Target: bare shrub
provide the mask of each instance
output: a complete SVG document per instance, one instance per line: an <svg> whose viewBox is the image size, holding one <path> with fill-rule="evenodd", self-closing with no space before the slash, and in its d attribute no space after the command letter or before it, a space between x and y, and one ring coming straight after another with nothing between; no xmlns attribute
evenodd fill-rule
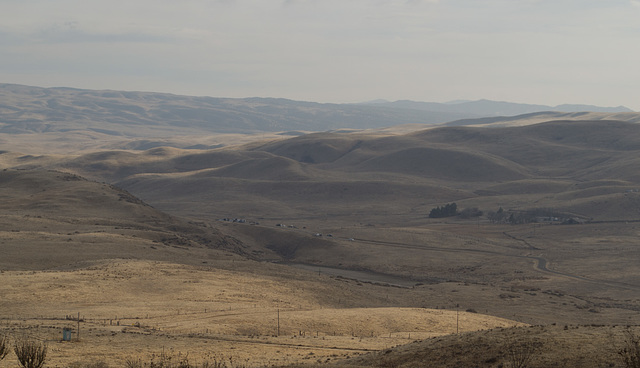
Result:
<svg viewBox="0 0 640 368"><path fill-rule="evenodd" d="M177 354L177 356L173 354L168 354L163 351L159 354L152 354L147 361L140 358L129 358L125 360L125 367L128 368L245 368L246 366L241 362L234 361L232 357L227 358L215 356L210 356L199 364L189 362L188 355Z"/></svg>
<svg viewBox="0 0 640 368"><path fill-rule="evenodd" d="M109 365L105 362L101 360L97 361L93 361L89 362L83 361L79 361L69 364L67 368L109 368Z"/></svg>
<svg viewBox="0 0 640 368"><path fill-rule="evenodd" d="M34 340L24 338L16 341L14 351L22 368L40 368L43 366L46 359L47 352L47 348L46 344L38 342Z"/></svg>
<svg viewBox="0 0 640 368"><path fill-rule="evenodd" d="M483 215L483 212L476 207L472 207L474 208L466 208L462 210L459 214L460 217L464 219L479 217Z"/></svg>
<svg viewBox="0 0 640 368"><path fill-rule="evenodd" d="M125 367L128 368L143 368L143 364L141 359L137 358L127 358L125 361Z"/></svg>
<svg viewBox="0 0 640 368"><path fill-rule="evenodd" d="M507 358L509 363L509 367L514 368L526 368L536 353L540 346L540 342L533 340L527 341L513 341L508 344L507 349Z"/></svg>
<svg viewBox="0 0 640 368"><path fill-rule="evenodd" d="M8 339L6 336L0 335L0 361L4 359L8 353L9 351L9 346Z"/></svg>
<svg viewBox="0 0 640 368"><path fill-rule="evenodd" d="M625 338L623 343L623 347L618 350L618 354L620 357L625 367L630 368L640 368L640 337L630 330L625 330Z"/></svg>

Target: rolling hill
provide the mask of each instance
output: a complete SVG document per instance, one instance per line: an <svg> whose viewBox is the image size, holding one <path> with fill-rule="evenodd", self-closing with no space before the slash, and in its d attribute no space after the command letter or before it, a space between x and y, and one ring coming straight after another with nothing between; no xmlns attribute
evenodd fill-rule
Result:
<svg viewBox="0 0 640 368"><path fill-rule="evenodd" d="M44 88L5 84L0 84L0 96L3 100L0 110L0 133L16 134L84 131L122 137L145 137L164 138L178 134L183 135L296 131L322 131L346 128L365 129L407 123L439 123L468 116L454 113L440 113L430 114L416 110L344 104L324 104L272 98L248 98L242 99L184 96L146 92L99 91L68 88Z"/></svg>
<svg viewBox="0 0 640 368"><path fill-rule="evenodd" d="M447 113L454 112L486 117L505 116L511 116L543 112L565 112L569 113L582 112L621 113L633 111L623 106L611 107L602 107L590 105L578 104L565 104L554 106L494 101L483 99L475 101L454 101L445 103L422 102L406 100L401 100L393 102L381 101L373 103L374 105L420 110Z"/></svg>
<svg viewBox="0 0 640 368"><path fill-rule="evenodd" d="M243 254L244 248L241 242L211 227L195 225L160 212L127 192L108 184L95 182L68 173L44 170L15 170L5 169L0 174L0 196L2 200L0 208L2 248L3 256L0 262L0 269L54 269L83 267L99 260L121 258L164 260L179 260L192 264L200 260L181 252L180 247L190 247L195 252L210 252L211 256L233 252Z"/></svg>
<svg viewBox="0 0 640 368"><path fill-rule="evenodd" d="M145 150L161 147L173 147L187 149L211 149L255 140L274 139L311 132L357 130L402 126L410 130L422 129L435 124L518 124L547 121L553 116L557 119L574 119L591 120L607 118L617 120L637 119L637 114L625 108L600 108L592 106L577 106L581 109L600 112L578 117L587 113L542 112L553 108L548 106L519 104L483 100L453 104L406 102L367 104L334 104L297 101L273 98L247 98L241 99L185 96L147 92L104 91L67 88L44 88L10 84L0 84L0 141L6 149L16 152L22 151L23 147L30 146L29 154L88 152L99 150ZM520 114L533 111L537 119L524 116L508 118L495 116ZM573 110L557 106L562 111Z"/></svg>
<svg viewBox="0 0 640 368"><path fill-rule="evenodd" d="M67 321L56 314L89 311L90 341L131 351L157 346L208 351L213 340L229 352L283 354L276 364L341 360L342 366L418 366L426 360L456 366L505 364L510 341L533 339L545 345L534 365L599 366L614 364L615 351L604 349L620 342L623 332L618 326L634 324L640 314L640 273L637 268L640 213L640 126L635 113L543 113L507 118L491 118L426 127L417 125L371 130L344 129L306 134L307 122L377 115L378 122L388 118L392 110L256 99L214 99L140 93L3 86L0 168L0 241L3 296L0 306L15 316L7 319L6 332L15 327L49 340ZM246 136L216 133L207 120L214 116L223 131L255 132L286 116L296 132ZM455 202L461 214L445 218L429 218L432 208ZM274 336L274 322L281 310L287 336ZM471 332L472 330L519 324L546 326ZM470 329L452 336L455 315ZM594 341L601 347L580 355L582 341ZM128 316L112 317L124 309ZM109 357L106 350L94 354Z"/></svg>
<svg viewBox="0 0 640 368"><path fill-rule="evenodd" d="M281 140L226 149L204 150L185 150L162 148L139 152L115 151L96 152L72 157L0 155L6 166L25 169L40 167L67 171L95 180L113 183L128 190L162 209L184 215L214 219L226 217L248 217L273 221L290 218L322 215L345 220L366 212L377 221L396 222L427 213L431 207L451 201L461 201L470 206L492 202L513 208L552 207L583 217L603 220L622 219L636 215L614 210L603 212L598 206L588 207L588 201L607 200L622 208L626 192L640 187L640 160L636 154L640 148L640 124L612 121L558 121L520 127L495 128L457 127L439 127L402 135L384 135L363 133L317 133ZM509 202L508 193L527 194L533 196L523 203ZM559 185L546 185L553 182L563 183Z"/></svg>

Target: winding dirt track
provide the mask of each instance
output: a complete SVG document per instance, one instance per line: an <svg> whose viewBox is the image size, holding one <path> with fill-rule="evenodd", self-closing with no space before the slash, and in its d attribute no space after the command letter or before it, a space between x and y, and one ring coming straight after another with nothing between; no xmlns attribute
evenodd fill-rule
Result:
<svg viewBox="0 0 640 368"><path fill-rule="evenodd" d="M606 280L599 280L555 270L548 268L549 261L545 258L541 256L522 255L503 253L496 251L480 249L456 248L448 248L424 245L416 245L401 243L375 240L358 238L353 239L357 242L399 248L420 250L428 252L474 253L476 253L523 259L534 260L534 267L537 271L548 274L601 285L610 287L619 288L627 290L640 290L640 286L624 283ZM508 236L516 240L520 240L512 236ZM540 250L537 247L532 249Z"/></svg>

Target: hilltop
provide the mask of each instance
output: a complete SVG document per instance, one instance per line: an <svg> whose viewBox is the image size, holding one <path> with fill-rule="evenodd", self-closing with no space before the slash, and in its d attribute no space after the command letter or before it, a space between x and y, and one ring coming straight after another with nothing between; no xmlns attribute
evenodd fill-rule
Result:
<svg viewBox="0 0 640 368"><path fill-rule="evenodd" d="M445 113L465 113L471 115L488 117L503 116L511 116L541 112L563 112L567 113L584 112L615 113L623 113L634 112L625 106L609 107L604 107L580 104L565 104L554 106L496 101L483 99L475 101L453 101L445 103L424 102L405 100L401 100L393 102L383 101L378 101L370 103L379 106L403 108Z"/></svg>
<svg viewBox="0 0 640 368"><path fill-rule="evenodd" d="M163 93L104 90L88 90L62 87L46 88L0 83L0 140L7 151L20 152L26 147L30 147L28 154L91 152L97 150L145 150L160 147L172 147L184 149L210 149L258 140L286 138L312 132L378 129L420 130L430 126L452 122L456 124L479 124L475 121L460 120L502 116L512 116L525 113L545 111L555 108L565 111L597 111L581 118L594 120L597 113L601 118L628 120L621 115L638 115L625 108L601 108L594 106L553 107L482 100L448 104L408 102L365 104L342 104L320 103L273 98L228 98L176 95ZM555 118L573 119L568 113L546 112L547 120ZM525 117L514 117L520 123L526 121Z"/></svg>

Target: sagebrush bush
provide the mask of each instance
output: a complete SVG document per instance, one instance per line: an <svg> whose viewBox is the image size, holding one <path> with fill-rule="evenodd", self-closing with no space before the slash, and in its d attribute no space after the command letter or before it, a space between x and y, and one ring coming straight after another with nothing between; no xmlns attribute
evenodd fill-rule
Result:
<svg viewBox="0 0 640 368"><path fill-rule="evenodd" d="M506 348L507 352L507 358L509 363L509 367L514 368L526 368L533 358L538 352L541 346L541 342L537 340L530 340L528 341L512 341L508 344Z"/></svg>
<svg viewBox="0 0 640 368"><path fill-rule="evenodd" d="M187 355L179 355L177 356L163 352L159 354L152 354L148 360L143 360L137 357L125 359L125 368L246 368L246 365L240 362L234 361L232 357L226 358L215 356L211 356L199 364L190 362Z"/></svg>
<svg viewBox="0 0 640 368"><path fill-rule="evenodd" d="M6 336L2 335L0 335L0 360L4 359L8 353L9 351L9 346L8 339Z"/></svg>
<svg viewBox="0 0 640 368"><path fill-rule="evenodd" d="M47 351L47 345L34 340L24 338L16 341L15 344L14 351L20 364L24 368L40 368L43 366L46 359Z"/></svg>
<svg viewBox="0 0 640 368"><path fill-rule="evenodd" d="M97 361L93 361L89 362L83 361L77 361L70 364L69 364L67 368L109 368L109 365L105 362L101 360Z"/></svg>
<svg viewBox="0 0 640 368"><path fill-rule="evenodd" d="M623 345L624 346L617 351L623 363L625 368L640 368L640 337L630 330L625 331L625 339Z"/></svg>

